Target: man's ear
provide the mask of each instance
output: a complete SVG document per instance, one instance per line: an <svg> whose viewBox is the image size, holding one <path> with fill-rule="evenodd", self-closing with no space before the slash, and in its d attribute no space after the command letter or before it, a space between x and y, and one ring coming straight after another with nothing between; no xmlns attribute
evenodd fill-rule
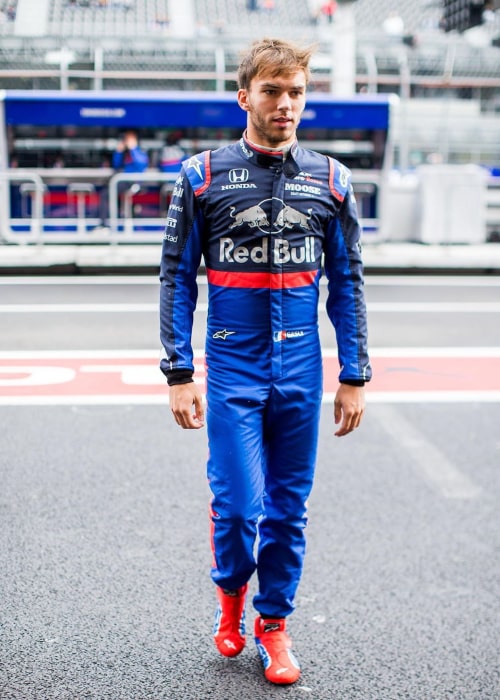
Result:
<svg viewBox="0 0 500 700"><path fill-rule="evenodd" d="M239 89L237 95L237 100L239 105L241 109L245 111L249 111L250 107L249 106L248 91L245 89Z"/></svg>

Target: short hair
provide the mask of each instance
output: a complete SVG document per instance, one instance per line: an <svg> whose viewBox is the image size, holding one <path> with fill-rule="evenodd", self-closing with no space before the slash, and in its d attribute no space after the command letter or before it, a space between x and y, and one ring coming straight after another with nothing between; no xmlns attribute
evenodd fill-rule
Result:
<svg viewBox="0 0 500 700"><path fill-rule="evenodd" d="M301 47L291 42L280 39L264 38L254 42L241 60L238 70L238 88L243 89L248 89L253 78L269 72L273 77L280 75L287 75L301 69L305 72L306 84L310 81L310 73L309 62L316 47Z"/></svg>

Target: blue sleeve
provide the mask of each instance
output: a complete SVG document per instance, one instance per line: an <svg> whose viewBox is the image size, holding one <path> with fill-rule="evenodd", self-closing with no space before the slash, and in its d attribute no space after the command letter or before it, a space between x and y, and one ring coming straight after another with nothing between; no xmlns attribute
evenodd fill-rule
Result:
<svg viewBox="0 0 500 700"><path fill-rule="evenodd" d="M166 221L166 226L163 240L160 270L160 335L162 346L162 354L159 368L166 374L173 370L194 370L191 338L194 312L197 300L197 273L201 261L202 249L203 217L192 187L183 167L175 185Z"/></svg>
<svg viewBox="0 0 500 700"><path fill-rule="evenodd" d="M335 328L340 366L339 380L369 381L371 377L371 370L368 352L366 305L364 295L364 282L360 240L361 230L358 218L356 204L350 181L350 172L342 165L339 169L340 180L336 185L336 192L341 194L343 200L339 203L337 217L331 220L328 228L325 249L325 271L328 281L327 313Z"/></svg>
<svg viewBox="0 0 500 700"><path fill-rule="evenodd" d="M137 172L142 172L148 167L149 159L148 154L138 146L130 151L135 168Z"/></svg>

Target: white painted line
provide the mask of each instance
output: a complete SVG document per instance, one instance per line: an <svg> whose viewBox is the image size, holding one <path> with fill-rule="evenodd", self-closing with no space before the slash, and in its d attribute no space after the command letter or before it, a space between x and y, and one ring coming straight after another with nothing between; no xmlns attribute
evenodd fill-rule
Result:
<svg viewBox="0 0 500 700"><path fill-rule="evenodd" d="M147 405L168 404L168 388L165 383L165 395L152 394L140 395L92 395L30 396L24 396L0 397L0 406L35 406L82 405L120 405L124 404ZM366 396L367 404L371 404L446 403L500 403L500 392L377 392L371 393L367 391ZM322 404L328 405L334 404L334 393L324 393Z"/></svg>
<svg viewBox="0 0 500 700"><path fill-rule="evenodd" d="M159 307L156 303L71 303L64 304L54 303L40 304L4 304L0 305L0 313L88 313L142 313L157 312Z"/></svg>
<svg viewBox="0 0 500 700"><path fill-rule="evenodd" d="M120 349L114 350L90 350L86 349L78 350L64 350L0 351L0 359L81 359L139 359L148 358L160 360L161 348L153 349L124 350ZM204 349L197 349L193 351L195 358L204 356Z"/></svg>
<svg viewBox="0 0 500 700"><path fill-rule="evenodd" d="M462 275L464 276L453 275L433 276L411 275L407 276L399 275L375 275L365 274L365 286L390 286L413 287L493 287L500 286L500 276L486 276Z"/></svg>
<svg viewBox="0 0 500 700"><path fill-rule="evenodd" d="M367 311L373 313L459 313L496 313L500 312L500 302L375 302L371 303L367 303Z"/></svg>
<svg viewBox="0 0 500 700"><path fill-rule="evenodd" d="M143 313L159 313L159 303L54 303L20 304L0 304L0 312L5 314L38 313ZM500 302L376 302L367 304L368 313L496 313L500 313ZM204 302L199 302L195 311L205 313L208 308L208 304ZM320 307L319 312L324 313L324 309Z"/></svg>
<svg viewBox="0 0 500 700"><path fill-rule="evenodd" d="M461 472L448 458L445 454L426 438L422 431L416 429L414 425L404 418L399 411L388 405L380 405L374 413L375 418L379 421L385 432L398 443L405 455L410 458L416 468L418 474L443 496L452 499L474 499L480 494L481 490L469 477Z"/></svg>
<svg viewBox="0 0 500 700"><path fill-rule="evenodd" d="M150 275L113 275L77 276L5 276L0 278L0 286L81 286L90 285L94 286L147 285L159 286L160 282L156 274ZM493 287L500 286L500 276L456 275L429 276L415 275L372 275L368 272L365 276L365 286L437 287ZM200 274L197 281L200 286L207 286L206 275ZM320 284L326 284L328 280L323 276Z"/></svg>
<svg viewBox="0 0 500 700"><path fill-rule="evenodd" d="M399 358L412 357L432 357L446 357L455 358L472 357L476 358L487 357L500 357L500 347L490 346L492 347L456 347L399 347L371 348L369 353L372 358L379 357ZM327 349L322 352L326 356L330 356L330 353L336 354L336 350L332 349Z"/></svg>
<svg viewBox="0 0 500 700"><path fill-rule="evenodd" d="M117 275L107 276L60 276L10 276L0 277L0 285L9 286L82 286L89 285L93 286L150 285L160 285L158 277L154 275L148 276Z"/></svg>
<svg viewBox="0 0 500 700"><path fill-rule="evenodd" d="M367 403L459 403L496 403L500 402L500 391L412 391L390 392L371 392L367 387L366 394L366 399Z"/></svg>
<svg viewBox="0 0 500 700"><path fill-rule="evenodd" d="M0 359L30 359L34 358L45 359L136 359L148 358L160 359L161 347L157 349L146 349L126 350L120 349L90 350L86 349L66 350L8 350L0 351ZM500 357L500 347L495 346L489 347L485 346L473 347L387 347L371 348L370 357L387 357L394 358L417 357ZM322 353L324 357L337 357L337 351L334 347L324 347ZM202 358L204 354L204 348L194 348L193 353L195 358Z"/></svg>
<svg viewBox="0 0 500 700"><path fill-rule="evenodd" d="M122 404L147 405L168 404L168 389L167 387L165 395L94 395L90 396L84 395L45 396L5 397L0 397L0 406L55 406L78 405L124 405Z"/></svg>

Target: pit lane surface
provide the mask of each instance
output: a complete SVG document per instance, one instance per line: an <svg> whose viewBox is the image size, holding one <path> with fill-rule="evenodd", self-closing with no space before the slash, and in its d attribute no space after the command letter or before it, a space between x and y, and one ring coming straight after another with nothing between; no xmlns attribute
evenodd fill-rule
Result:
<svg viewBox="0 0 500 700"><path fill-rule="evenodd" d="M377 377L368 394L368 411L360 431L340 440L332 438L331 403L324 404L316 485L311 499L306 566L290 628L303 669L302 681L290 688L275 688L264 681L250 635L248 647L234 662L218 657L210 639L213 605L206 513L209 494L204 477L205 431L184 433L173 424L166 403L166 389L157 373L157 284L153 278L0 279L0 413L3 434L0 456L0 592L0 697L22 699L227 700L266 700L274 698L457 700L497 699L500 693L498 646L500 575L499 456L500 279L496 278L367 278L372 355ZM335 388L333 334L321 313L321 331L325 352L327 402ZM202 350L205 289L202 285L193 345ZM248 625L250 632L254 614L249 604Z"/></svg>

